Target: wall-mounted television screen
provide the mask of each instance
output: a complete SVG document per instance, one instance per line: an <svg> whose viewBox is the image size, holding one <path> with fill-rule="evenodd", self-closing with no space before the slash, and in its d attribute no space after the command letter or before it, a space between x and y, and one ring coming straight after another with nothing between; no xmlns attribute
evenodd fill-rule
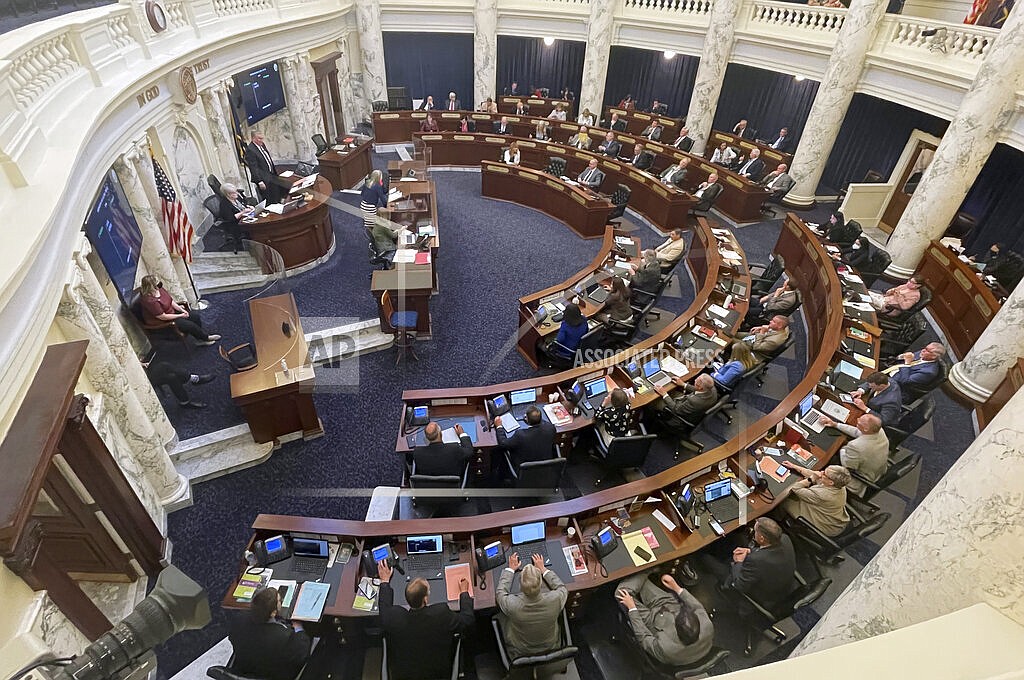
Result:
<svg viewBox="0 0 1024 680"><path fill-rule="evenodd" d="M285 100L279 66L276 62L270 62L235 75L234 80L238 93L247 124L252 125L262 120L285 107Z"/></svg>
<svg viewBox="0 0 1024 680"><path fill-rule="evenodd" d="M128 304L134 289L142 243L142 235L116 174L111 168L107 173L95 197L84 225L86 235L104 266L122 301Z"/></svg>

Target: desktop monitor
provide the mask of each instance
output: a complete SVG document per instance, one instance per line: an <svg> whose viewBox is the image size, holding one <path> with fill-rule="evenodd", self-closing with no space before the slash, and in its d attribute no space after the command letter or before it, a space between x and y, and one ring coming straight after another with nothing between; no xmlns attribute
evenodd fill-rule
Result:
<svg viewBox="0 0 1024 680"><path fill-rule="evenodd" d="M649 378L657 373L661 370L659 358L654 357L644 362L643 369L644 377Z"/></svg>
<svg viewBox="0 0 1024 680"><path fill-rule="evenodd" d="M285 107L285 99L279 67L276 62L270 62L234 75L233 79L236 84L235 100L243 112L247 125L253 125Z"/></svg>
<svg viewBox="0 0 1024 680"><path fill-rule="evenodd" d="M705 498L705 502L709 503L719 499L724 498L731 494L731 481L726 479L707 484L704 489Z"/></svg>
<svg viewBox="0 0 1024 680"><path fill-rule="evenodd" d="M511 536L512 544L516 545L543 540L545 537L545 526L544 522L535 522L511 527Z"/></svg>
<svg viewBox="0 0 1024 680"><path fill-rule="evenodd" d="M530 404L536 401L536 388L529 388L531 389L516 390L511 392L511 403L513 406L525 404Z"/></svg>
<svg viewBox="0 0 1024 680"><path fill-rule="evenodd" d="M601 395L607 392L607 384L605 379L602 375L602 377L589 381L584 384L584 387L588 400Z"/></svg>
<svg viewBox="0 0 1024 680"><path fill-rule="evenodd" d="M406 542L406 547L408 555L439 553L442 551L443 544L441 535L427 535L425 536L408 536Z"/></svg>
<svg viewBox="0 0 1024 680"><path fill-rule="evenodd" d="M806 416L808 412L812 409L814 402L813 398L815 394L812 392L800 401L799 406L799 413L800 417Z"/></svg>
<svg viewBox="0 0 1024 680"><path fill-rule="evenodd" d="M126 304L130 303L135 286L142 242L142 234L119 180L113 170L109 169L94 199L84 225L85 233L108 274L121 300Z"/></svg>

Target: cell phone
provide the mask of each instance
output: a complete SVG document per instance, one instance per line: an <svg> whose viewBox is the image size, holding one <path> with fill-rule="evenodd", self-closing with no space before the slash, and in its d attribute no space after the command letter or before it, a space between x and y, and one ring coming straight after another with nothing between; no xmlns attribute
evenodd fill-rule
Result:
<svg viewBox="0 0 1024 680"><path fill-rule="evenodd" d="M718 521L713 518L709 518L709 524L712 529L717 535L722 536L726 533Z"/></svg>
<svg viewBox="0 0 1024 680"><path fill-rule="evenodd" d="M844 403L851 404L855 401L854 400L850 395L843 393L839 395L841 399Z"/></svg>
<svg viewBox="0 0 1024 680"><path fill-rule="evenodd" d="M634 553L646 562L650 560L652 556L649 552L645 550L640 546L636 546L634 549Z"/></svg>
<svg viewBox="0 0 1024 680"><path fill-rule="evenodd" d="M783 465L779 465L779 466L776 471L775 474L779 476L784 476L788 473L788 469L787 467Z"/></svg>

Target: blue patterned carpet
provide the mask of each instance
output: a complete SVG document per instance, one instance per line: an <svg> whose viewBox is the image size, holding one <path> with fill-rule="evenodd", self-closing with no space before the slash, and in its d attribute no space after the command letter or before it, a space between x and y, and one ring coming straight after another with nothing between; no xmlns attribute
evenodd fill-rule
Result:
<svg viewBox="0 0 1024 680"><path fill-rule="evenodd" d="M516 298L562 281L590 261L599 248L599 240L583 241L558 222L527 208L480 198L480 174L455 172L436 174L443 244L438 261L441 293L431 301L435 339L415 347L420 360L395 369L393 352L376 352L358 359L359 388L351 393L317 394L316 404L327 433L319 440L286 444L263 465L194 486L194 506L169 515L169 534L174 543L173 562L209 590L215 621L202 631L181 633L159 651L160 677L169 677L227 634L218 603L232 582L240 551L251 534L249 527L259 512L357 519L365 515L368 493L377 485L398 485L402 466L394 452L401 393L406 389L487 384L528 377L533 372L508 342L516 327ZM372 318L378 313L369 289L370 272L360 218L335 210L333 216L338 249L330 263L288 281L303 317ZM168 410L182 439L244 422L229 398L226 367L209 348L198 348L189 359L193 372L218 372L219 380L195 389L196 397L210 403L206 411L181 411L173 404ZM973 438L967 413L941 396L933 442L912 437L910 445L928 454L915 492L907 497L908 510L925 495ZM801 323L795 323L798 339L795 351L774 364L764 390L748 393L733 425L716 422L700 438L713 445L724 441L747 421L773 408L803 374L805 345ZM211 296L212 307L204 315L207 327L223 334L227 347L250 338L241 302L252 293L244 291ZM769 221L735 231L751 261L764 261L777 238L780 221ZM691 302L694 291L685 274L672 295L663 297L657 306L674 315ZM643 470L649 475L672 465L672 448L659 440ZM587 465L574 460L566 496L580 494ZM878 548L866 540L853 557L863 565ZM663 239L642 225L635 230L647 247ZM797 621L805 632L818 620L815 611L802 612ZM355 205L357 196L336 193L338 199ZM596 677L585 661L580 663L584 677ZM355 660L348 671L356 674L362 661ZM387 156L377 156L376 165L386 164ZM483 501L478 512L492 509Z"/></svg>

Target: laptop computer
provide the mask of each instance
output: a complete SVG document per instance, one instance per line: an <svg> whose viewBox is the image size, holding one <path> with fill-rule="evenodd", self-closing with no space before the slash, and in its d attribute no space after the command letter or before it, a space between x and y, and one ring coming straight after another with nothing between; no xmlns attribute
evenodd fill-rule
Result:
<svg viewBox="0 0 1024 680"><path fill-rule="evenodd" d="M525 565L531 563L532 555L537 554L544 558L545 565L551 564L546 545L546 535L544 522L535 522L511 527L511 538L512 544L511 551L519 555L520 562Z"/></svg>
<svg viewBox="0 0 1024 680"><path fill-rule="evenodd" d="M536 388L528 388L530 389L516 390L512 391L510 395L511 409L512 415L518 420L524 420L529 407L535 404L536 400Z"/></svg>
<svg viewBox="0 0 1024 680"><path fill-rule="evenodd" d="M604 376L583 383L583 398L580 405L589 411L595 411L600 405L603 400L604 396L608 391L607 383Z"/></svg>
<svg viewBox="0 0 1024 680"><path fill-rule="evenodd" d="M603 303L607 298L609 294L608 290L598 282L593 282L587 289L587 298L598 304Z"/></svg>
<svg viewBox="0 0 1024 680"><path fill-rule="evenodd" d="M420 577L429 580L439 580L444 578L443 549L442 535L426 535L424 536L410 536L406 538L407 560L407 570L409 578Z"/></svg>
<svg viewBox="0 0 1024 680"><path fill-rule="evenodd" d="M832 381L836 388L844 392L851 392L858 389L863 373L863 367L845 360L841 360L832 373Z"/></svg>
<svg viewBox="0 0 1024 680"><path fill-rule="evenodd" d="M824 424L820 421L825 415L813 407L814 401L814 395L813 392L800 401L798 407L799 411L800 423L818 434L824 429Z"/></svg>
<svg viewBox="0 0 1024 680"><path fill-rule="evenodd" d="M672 382L671 376L661 369L660 361L656 356L643 363L643 376L656 387L663 387Z"/></svg>
<svg viewBox="0 0 1024 680"><path fill-rule="evenodd" d="M301 579L313 581L322 579L326 572L329 556L327 541L316 539L292 538L292 558L290 570L297 581Z"/></svg>
<svg viewBox="0 0 1024 680"><path fill-rule="evenodd" d="M737 519L739 515L739 499L734 498L732 493L731 479L724 479L709 483L704 487L705 505L714 518L721 524Z"/></svg>

